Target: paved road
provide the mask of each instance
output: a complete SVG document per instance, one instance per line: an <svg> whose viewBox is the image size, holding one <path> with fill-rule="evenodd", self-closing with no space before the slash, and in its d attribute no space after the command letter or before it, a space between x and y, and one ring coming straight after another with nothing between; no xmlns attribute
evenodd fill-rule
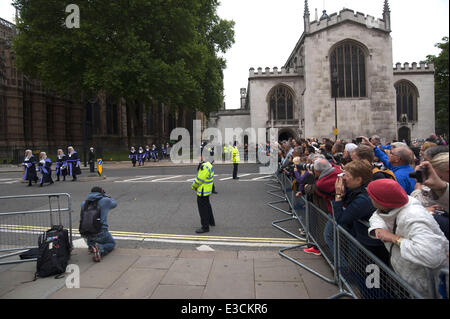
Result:
<svg viewBox="0 0 450 319"><path fill-rule="evenodd" d="M99 185L118 202L118 207L111 211L108 220L110 228L116 238L123 238L117 246L122 247L156 247L165 248L188 244L198 245L200 238L202 243L219 245L226 249L233 249L237 243L244 243L250 247L274 247L292 244L292 239L272 226L272 221L285 218L286 216L268 207L266 202L278 200L265 192L271 189L264 185L269 176L259 174L258 165L241 165L239 171L240 181L231 180L232 165L216 165L215 170L215 184L219 194L212 196L211 200L217 227L211 227L211 231L204 235L196 235L194 231L200 226L195 194L190 188L197 167L139 167L105 171L106 179L99 181L60 182L41 188L35 186L29 187L19 181L18 173L3 173L0 177L0 195L47 194L57 192L68 193L72 196L73 214L73 228L77 228L80 204L93 186ZM48 209L48 199L32 199L34 200L6 201L0 204L0 212L30 209ZM296 231L296 222L286 224L292 231ZM88 173L84 170L82 177L87 177Z"/></svg>

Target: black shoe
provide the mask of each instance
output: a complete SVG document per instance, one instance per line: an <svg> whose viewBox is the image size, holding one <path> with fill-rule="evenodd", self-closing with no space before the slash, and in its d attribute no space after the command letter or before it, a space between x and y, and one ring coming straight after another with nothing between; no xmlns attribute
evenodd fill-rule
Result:
<svg viewBox="0 0 450 319"><path fill-rule="evenodd" d="M40 187L43 187L43 183L42 184L41 182Z"/></svg>
<svg viewBox="0 0 450 319"><path fill-rule="evenodd" d="M202 228L200 228L195 231L195 232L201 234L199 233L204 233L209 232L209 227L208 229Z"/></svg>
<svg viewBox="0 0 450 319"><path fill-rule="evenodd" d="M211 192L214 194L218 194L218 192L216 191Z"/></svg>
<svg viewBox="0 0 450 319"><path fill-rule="evenodd" d="M237 180L240 178L238 177L232 179Z"/></svg>
<svg viewBox="0 0 450 319"><path fill-rule="evenodd" d="M213 227L215 226L215 223L210 223L209 225Z"/></svg>
<svg viewBox="0 0 450 319"><path fill-rule="evenodd" d="M56 182L57 180L59 183L60 179L61 178L57 178Z"/></svg>
<svg viewBox="0 0 450 319"><path fill-rule="evenodd" d="M50 185L55 183L53 182L55 181L52 181L51 180Z"/></svg>

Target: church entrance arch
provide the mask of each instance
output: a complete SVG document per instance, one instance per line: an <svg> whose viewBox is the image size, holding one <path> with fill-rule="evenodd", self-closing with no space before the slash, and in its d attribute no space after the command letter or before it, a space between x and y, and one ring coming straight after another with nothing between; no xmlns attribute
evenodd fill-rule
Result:
<svg viewBox="0 0 450 319"><path fill-rule="evenodd" d="M288 139L290 138L295 138L295 134L289 129L284 129L279 132L279 139L278 137L279 142L284 141L290 140Z"/></svg>
<svg viewBox="0 0 450 319"><path fill-rule="evenodd" d="M407 127L401 127L398 131L398 140L402 142L404 140L409 143L411 139L411 130Z"/></svg>

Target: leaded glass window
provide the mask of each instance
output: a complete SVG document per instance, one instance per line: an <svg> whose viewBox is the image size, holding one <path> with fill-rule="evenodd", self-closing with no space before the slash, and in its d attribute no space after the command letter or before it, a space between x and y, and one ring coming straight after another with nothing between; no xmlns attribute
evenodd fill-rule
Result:
<svg viewBox="0 0 450 319"><path fill-rule="evenodd" d="M417 111L417 90L413 84L407 81L402 80L395 85L396 92L397 98L397 121L400 122L402 121L402 115L406 114L409 122L414 122L418 120Z"/></svg>
<svg viewBox="0 0 450 319"><path fill-rule="evenodd" d="M330 71L332 82L332 97L349 98L366 97L366 65L365 61L366 59L364 51L360 46L353 42L347 41L335 47L330 56ZM336 71L337 78L333 78L333 75Z"/></svg>
<svg viewBox="0 0 450 319"><path fill-rule="evenodd" d="M289 120L294 119L293 100L293 96L289 90L285 86L280 86L275 89L270 97L270 118L274 120Z"/></svg>

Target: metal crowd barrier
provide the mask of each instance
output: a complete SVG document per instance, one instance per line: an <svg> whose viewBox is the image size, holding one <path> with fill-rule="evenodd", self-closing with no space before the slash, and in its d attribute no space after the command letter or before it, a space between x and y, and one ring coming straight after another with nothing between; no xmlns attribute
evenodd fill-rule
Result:
<svg viewBox="0 0 450 319"><path fill-rule="evenodd" d="M279 250L279 254L327 282L336 285L339 292L329 298L338 298L344 296L348 296L358 299L419 299L424 298L417 291L372 253L363 246L350 234L342 227L337 224L333 217L324 212L304 197L296 197L292 187L292 180L284 174L277 174L276 176L285 198L283 202L287 202L292 212L290 218L272 222L273 226L291 236L299 239L303 238L283 228L277 224L291 220L297 220L301 228L305 233L305 243ZM289 251L307 247L312 245L318 247L332 271L332 277L322 274L285 253ZM268 206L281 210L275 207L270 202Z"/></svg>
<svg viewBox="0 0 450 319"><path fill-rule="evenodd" d="M0 198L0 265L5 264L11 264L32 261L36 261L36 258L11 260L12 257L17 256L30 249L38 248L38 236L47 230L53 225L63 225L69 232L69 240L72 245L72 220L71 216L72 208L72 200L70 195L66 193L56 193L54 194L24 195L10 196L1 196ZM61 207L60 199L66 199L68 204ZM1 260L8 259L6 262ZM19 210L15 207L20 207Z"/></svg>

